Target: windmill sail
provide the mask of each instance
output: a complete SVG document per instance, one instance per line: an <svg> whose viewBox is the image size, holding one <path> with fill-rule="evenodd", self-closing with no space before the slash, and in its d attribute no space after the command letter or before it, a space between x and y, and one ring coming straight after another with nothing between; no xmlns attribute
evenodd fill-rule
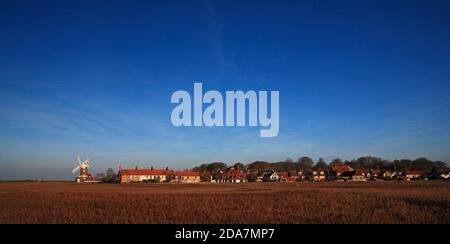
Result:
<svg viewBox="0 0 450 244"><path fill-rule="evenodd" d="M77 170L78 172L78 170L80 167L80 165L79 165L73 169L72 171L73 175Z"/></svg>

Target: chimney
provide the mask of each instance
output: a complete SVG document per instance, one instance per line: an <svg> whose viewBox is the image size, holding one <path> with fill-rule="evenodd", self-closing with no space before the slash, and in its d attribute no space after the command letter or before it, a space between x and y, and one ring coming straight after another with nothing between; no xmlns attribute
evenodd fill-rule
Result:
<svg viewBox="0 0 450 244"><path fill-rule="evenodd" d="M135 166L135 170L138 170L138 166Z"/></svg>
<svg viewBox="0 0 450 244"><path fill-rule="evenodd" d="M153 166L151 166L151 170L155 169L153 167Z"/></svg>
<svg viewBox="0 0 450 244"><path fill-rule="evenodd" d="M166 171L170 170L168 169L170 168L166 167Z"/></svg>

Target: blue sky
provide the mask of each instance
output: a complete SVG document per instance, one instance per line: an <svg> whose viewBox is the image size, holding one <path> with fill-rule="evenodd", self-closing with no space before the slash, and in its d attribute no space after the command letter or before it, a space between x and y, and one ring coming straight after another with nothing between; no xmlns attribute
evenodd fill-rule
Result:
<svg viewBox="0 0 450 244"><path fill-rule="evenodd" d="M388 159L425 157L450 162L449 144L450 134L450 1L444 1L194 1L86 1L55 1L7 0L0 3L0 179L45 178L53 179L70 178L77 154L91 159L93 171L97 172L115 166L115 161L121 161L123 166L190 168L201 163L216 161L248 163L257 160L275 161L303 156L350 159L366 155L380 156ZM280 134L274 138L259 138L259 128L215 128L173 127L169 119L174 105L170 103L170 95L177 90L193 91L193 82L203 82L203 90L280 90Z"/></svg>

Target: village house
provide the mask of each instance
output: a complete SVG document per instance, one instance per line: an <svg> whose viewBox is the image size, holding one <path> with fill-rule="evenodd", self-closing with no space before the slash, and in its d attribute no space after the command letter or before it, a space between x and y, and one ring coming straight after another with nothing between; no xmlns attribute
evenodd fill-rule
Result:
<svg viewBox="0 0 450 244"><path fill-rule="evenodd" d="M377 169L371 169L370 172L371 176L371 180L372 178L373 180L379 178L381 175L381 170Z"/></svg>
<svg viewBox="0 0 450 244"><path fill-rule="evenodd" d="M365 172L361 170L356 170L354 175L351 177L351 181L366 181L367 179L365 175Z"/></svg>
<svg viewBox="0 0 450 244"><path fill-rule="evenodd" d="M395 176L395 172L393 172L388 170L386 171L385 171L381 174L383 178L391 178Z"/></svg>
<svg viewBox="0 0 450 244"><path fill-rule="evenodd" d="M331 166L328 177L329 180L338 180L344 177L342 175L347 172L354 172L355 170L351 167L347 165L342 165L336 166L338 165L335 165ZM349 173L346 174L349 175ZM345 176L344 178L346 178Z"/></svg>
<svg viewBox="0 0 450 244"><path fill-rule="evenodd" d="M264 176L264 181L272 181L272 182L276 181L280 181L281 177L277 172L271 172L273 173L269 173Z"/></svg>
<svg viewBox="0 0 450 244"><path fill-rule="evenodd" d="M403 173L406 179L406 180L410 181L408 180L414 180L421 179L424 173L424 171L414 170L408 170Z"/></svg>
<svg viewBox="0 0 450 244"><path fill-rule="evenodd" d="M132 183L152 181L157 182L164 182L169 180L173 178L174 174L174 171L172 170L167 169L163 170L147 169L120 169L119 172L119 177L120 183Z"/></svg>
<svg viewBox="0 0 450 244"><path fill-rule="evenodd" d="M362 172L354 171L347 171L343 173L338 177L341 179L345 181L365 181L365 178Z"/></svg>
<svg viewBox="0 0 450 244"><path fill-rule="evenodd" d="M175 182L186 183L196 183L201 182L200 172L190 172L184 171L186 172L176 172L175 175Z"/></svg>
<svg viewBox="0 0 450 244"><path fill-rule="evenodd" d="M359 169L359 172L364 176L365 180L369 180L372 176L370 170L366 169Z"/></svg>
<svg viewBox="0 0 450 244"><path fill-rule="evenodd" d="M327 179L325 170L320 169L316 169L312 171L312 176L314 181L318 181L323 182L321 181L326 181L326 179Z"/></svg>
<svg viewBox="0 0 450 244"><path fill-rule="evenodd" d="M450 175L449 172L445 172L447 173L441 173L440 176L441 179L445 179L446 180L450 179Z"/></svg>
<svg viewBox="0 0 450 244"><path fill-rule="evenodd" d="M229 167L226 172L221 171L217 171L214 175L213 178L215 183L243 183L247 182L247 174L244 172L236 169L232 167Z"/></svg>
<svg viewBox="0 0 450 244"><path fill-rule="evenodd" d="M340 166L332 166L330 171L336 176L339 176L345 172L352 171L353 171L355 170L351 167L347 165L342 165Z"/></svg>

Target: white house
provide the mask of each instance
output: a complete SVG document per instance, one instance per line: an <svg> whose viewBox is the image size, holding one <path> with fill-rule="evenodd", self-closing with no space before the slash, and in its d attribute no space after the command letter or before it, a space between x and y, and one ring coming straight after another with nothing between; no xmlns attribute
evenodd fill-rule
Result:
<svg viewBox="0 0 450 244"><path fill-rule="evenodd" d="M441 178L449 180L447 179L450 179L450 173L447 173L439 175L441 176Z"/></svg>
<svg viewBox="0 0 450 244"><path fill-rule="evenodd" d="M280 179L280 175L275 172L271 173L269 173L266 177L271 181L279 181Z"/></svg>

